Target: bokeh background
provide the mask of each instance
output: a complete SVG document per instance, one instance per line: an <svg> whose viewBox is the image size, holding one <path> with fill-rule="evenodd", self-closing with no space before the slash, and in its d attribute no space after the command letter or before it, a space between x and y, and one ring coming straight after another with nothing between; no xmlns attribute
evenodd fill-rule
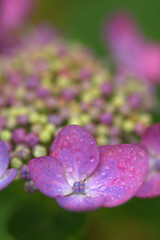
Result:
<svg viewBox="0 0 160 240"><path fill-rule="evenodd" d="M126 240L130 239L145 240L160 240L160 198L144 200L134 198L124 205L114 208L108 209L102 208L96 211L89 213L76 213L68 212L60 208L53 199L48 198L39 193L31 195L23 191L23 183L18 182L14 182L6 189L1 192L0 197L0 239L3 240L56 240L117 240ZM73 41L79 41L92 48L99 57L108 58L108 52L102 40L102 27L104 20L108 18L114 12L122 9L129 10L135 17L146 37L158 42L160 42L160 0L154 0L91 0L39 0L39 4L31 18L29 23L36 24L43 22L47 22L59 30L69 39ZM160 116L156 116L156 121L160 121Z"/></svg>

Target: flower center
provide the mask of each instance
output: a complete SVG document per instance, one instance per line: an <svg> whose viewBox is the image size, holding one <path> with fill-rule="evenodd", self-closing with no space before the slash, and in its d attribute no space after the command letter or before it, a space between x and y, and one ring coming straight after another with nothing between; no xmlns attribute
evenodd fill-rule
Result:
<svg viewBox="0 0 160 240"><path fill-rule="evenodd" d="M82 179L82 181L78 181L74 183L72 189L74 193L84 193L85 189L85 183Z"/></svg>

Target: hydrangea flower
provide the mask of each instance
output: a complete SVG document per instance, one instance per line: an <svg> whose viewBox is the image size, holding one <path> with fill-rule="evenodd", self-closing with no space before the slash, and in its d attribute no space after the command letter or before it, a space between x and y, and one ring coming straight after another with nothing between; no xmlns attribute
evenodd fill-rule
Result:
<svg viewBox="0 0 160 240"><path fill-rule="evenodd" d="M17 176L18 170L14 168L10 169L7 169L9 164L9 160L8 151L6 147L4 142L0 140L0 190L1 190L9 185L15 178Z"/></svg>
<svg viewBox="0 0 160 240"><path fill-rule="evenodd" d="M46 156L35 158L29 161L29 170L31 179L33 180L37 188L44 194L52 198L56 198L59 205L68 210L75 211L87 211L96 209L102 206L107 207L113 207L121 204L129 200L141 186L148 171L148 156L144 150L136 146L127 144L111 146L112 145L106 145L99 148L95 140L90 133L83 128L77 125L70 125L63 128L56 137L51 147L49 156Z"/></svg>
<svg viewBox="0 0 160 240"><path fill-rule="evenodd" d="M156 123L156 124L151 125L145 132L142 137L140 145L142 147L147 151L149 158L149 172L144 183L137 193L136 196L142 198L150 198L160 196L160 123Z"/></svg>
<svg viewBox="0 0 160 240"><path fill-rule="evenodd" d="M10 167L15 168L22 169L22 173L18 177L29 181L28 176L23 166L27 164L29 160L36 157L45 156L49 154L49 148L58 131L67 125L74 124L80 125L89 131L94 137L99 145L128 143L137 141L137 137L151 124L152 118L150 111L154 102L154 95L150 90L148 84L143 84L138 79L128 76L111 74L108 68L101 60L97 59L92 51L84 46L77 43L69 43L54 31L52 31L44 26L35 29L22 40L23 43L9 55L6 54L0 57L0 139L4 141L9 151ZM25 189L30 189L33 185L29 183Z"/></svg>
<svg viewBox="0 0 160 240"><path fill-rule="evenodd" d="M112 16L110 20L105 27L105 37L107 40L111 49L111 53L114 57L114 59L117 64L118 69L122 71L129 71L143 79L147 79L151 82L160 82L160 45L158 44L146 41L136 25L134 21L128 13L121 13L121 12Z"/></svg>

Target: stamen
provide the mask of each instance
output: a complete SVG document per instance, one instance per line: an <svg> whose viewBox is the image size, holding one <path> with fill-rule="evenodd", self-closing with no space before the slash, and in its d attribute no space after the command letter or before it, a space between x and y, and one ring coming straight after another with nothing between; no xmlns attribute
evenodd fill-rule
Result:
<svg viewBox="0 0 160 240"><path fill-rule="evenodd" d="M72 189L74 192L75 193L84 193L85 189L85 183L82 179L82 181L78 181L74 183Z"/></svg>

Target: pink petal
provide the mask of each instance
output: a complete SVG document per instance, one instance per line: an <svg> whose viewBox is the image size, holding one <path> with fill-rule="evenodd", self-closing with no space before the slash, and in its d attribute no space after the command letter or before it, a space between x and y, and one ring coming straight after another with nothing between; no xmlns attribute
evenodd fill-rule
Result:
<svg viewBox="0 0 160 240"><path fill-rule="evenodd" d="M146 152L142 149L136 146L128 144L123 144L125 145L105 146L99 147L100 151L100 162L97 168L94 173L90 177L90 178L86 180L86 190L88 186L88 193L92 196L99 194L105 197L105 201L104 206L107 207L111 207L119 205L127 201L134 196L134 195L141 186L147 174L148 170L148 158Z"/></svg>
<svg viewBox="0 0 160 240"><path fill-rule="evenodd" d="M141 76L146 79L150 79L153 82L159 82L160 80L160 45L152 44L147 44L149 43L145 44L144 45L142 49L141 53L138 59L137 60L137 71L139 74Z"/></svg>
<svg viewBox="0 0 160 240"><path fill-rule="evenodd" d="M83 180L93 172L97 166L99 159L99 152L97 144L95 140L89 132L83 128L77 125L69 125L71 126L67 126L60 131L54 141L51 147L50 154L50 155L58 160L64 167L67 173L77 181L79 180Z"/></svg>
<svg viewBox="0 0 160 240"><path fill-rule="evenodd" d="M1 14L0 19L2 26L5 30L12 30L20 26L30 11L34 1L32 0L2 0L1 7Z"/></svg>
<svg viewBox="0 0 160 240"><path fill-rule="evenodd" d="M150 198L160 196L160 174L158 173L152 173L146 180L142 186L138 191L135 196L139 197L140 198Z"/></svg>
<svg viewBox="0 0 160 240"><path fill-rule="evenodd" d="M2 177L7 169L9 164L9 160L8 151L6 147L4 142L0 140L0 178Z"/></svg>
<svg viewBox="0 0 160 240"><path fill-rule="evenodd" d="M121 65L121 67L133 67L136 62L135 61L137 56L139 56L139 51L141 50L141 46L143 41L140 33L136 25L133 20L129 14L124 12L120 12L120 13L113 15L110 20L109 23L107 21L107 27L105 27L105 37L108 42L117 63Z"/></svg>
<svg viewBox="0 0 160 240"><path fill-rule="evenodd" d="M56 198L57 201L60 206L68 210L73 211L79 212L82 211L91 211L96 209L102 206L103 202L104 202L104 198L100 196L98 197L88 197L84 195L80 194L72 194L72 195L65 197L60 197Z"/></svg>
<svg viewBox="0 0 160 240"><path fill-rule="evenodd" d="M5 173L0 179L0 190L1 190L6 187L14 180L18 173L18 170L14 168L12 169L8 169Z"/></svg>
<svg viewBox="0 0 160 240"><path fill-rule="evenodd" d="M58 195L62 196L71 193L72 191L65 179L65 172L61 164L55 159L51 157L45 156L46 157L41 157L35 158L29 161L29 170L30 176L33 181L38 189L44 194L48 196L53 198L57 196Z"/></svg>
<svg viewBox="0 0 160 240"><path fill-rule="evenodd" d="M155 156L160 154L160 123L156 123L156 124L151 125L145 132L142 137L141 143L146 149L149 154L151 153L151 154L155 155Z"/></svg>

